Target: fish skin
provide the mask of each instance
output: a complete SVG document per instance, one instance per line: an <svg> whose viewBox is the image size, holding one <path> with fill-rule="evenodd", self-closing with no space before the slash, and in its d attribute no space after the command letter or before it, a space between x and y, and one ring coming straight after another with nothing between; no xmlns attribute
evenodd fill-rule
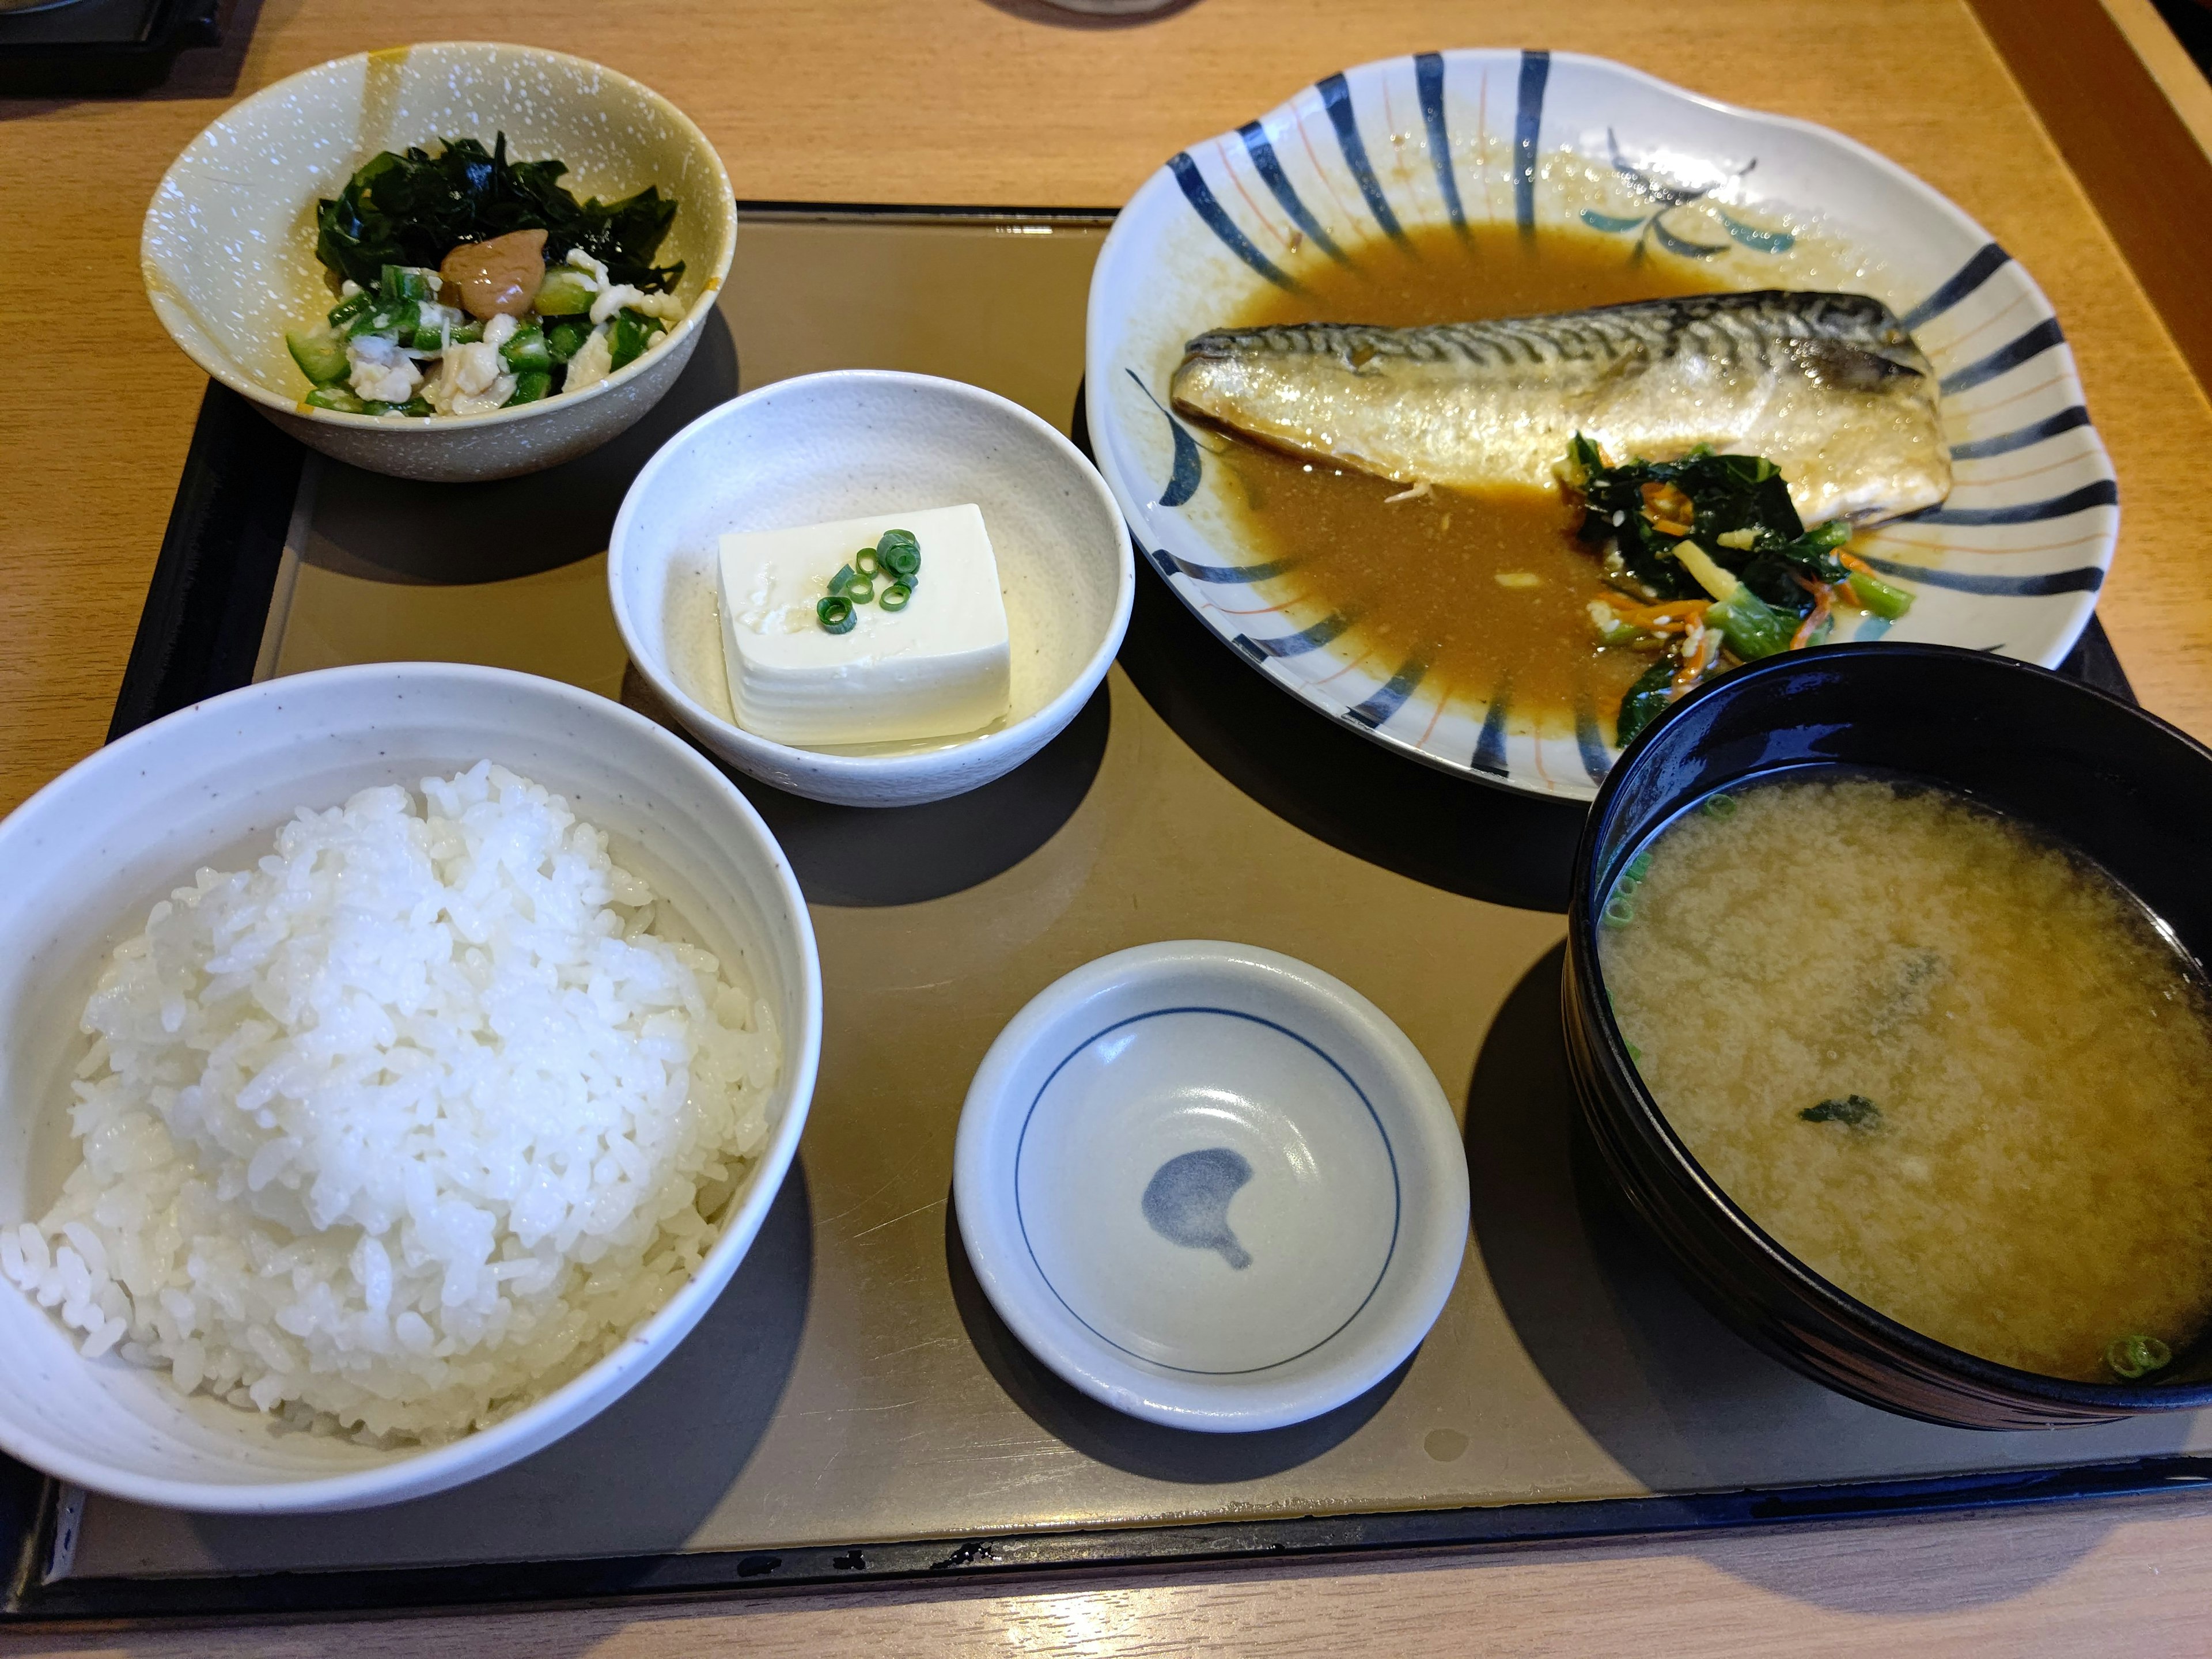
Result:
<svg viewBox="0 0 2212 1659"><path fill-rule="evenodd" d="M1517 485L1548 488L1576 431L1593 439L1613 459L1675 459L1696 446L1763 456L1776 463L1807 526L1844 516L1869 524L1940 504L1952 486L1934 370L1895 315L1876 299L1844 294L1765 290L1639 301L1543 316L1401 329L1322 323L1212 331L1191 340L1170 383L1174 407L1272 446L1401 483L1470 489Z"/></svg>

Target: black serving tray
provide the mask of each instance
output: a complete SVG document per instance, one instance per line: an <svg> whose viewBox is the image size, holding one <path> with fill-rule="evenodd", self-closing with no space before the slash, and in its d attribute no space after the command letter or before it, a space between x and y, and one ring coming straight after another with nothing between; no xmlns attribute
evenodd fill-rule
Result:
<svg viewBox="0 0 2212 1659"><path fill-rule="evenodd" d="M1557 1036L1557 950L1543 955L1581 811L1522 799L1401 760L1297 702L1222 648L1140 558L1138 602L1111 692L972 814L950 803L901 819L902 863L966 869L949 889L860 890L848 879L890 816L824 810L741 781L783 841L816 908L829 988L899 915L950 917L984 880L1048 866L1085 801L1182 801L1413 916L1454 907L1518 956L1474 1051L1466 1096L1476 1221L1462 1285L1424 1352L1376 1390L1315 1424L1261 1437L1197 1437L1135 1425L1073 1395L1021 1353L979 1294L949 1219L926 1213L895 1253L866 1259L851 1247L911 1218L836 1224L863 1182L842 1167L859 1080L828 1060L799 1162L725 1303L736 1310L716 1335L716 1315L629 1400L516 1470L395 1512L191 1526L212 1565L150 1566L125 1549L82 1547L108 1504L0 1458L0 1624L339 1614L981 1577L1018 1571L1384 1553L1991 1507L2195 1487L2212 1480L2202 1436L2166 1428L2026 1437L1934 1431L1839 1401L1740 1345L1660 1272L1647 1269L1566 1127L1572 1115ZM325 467L229 391L208 388L115 709L111 737L284 665L273 614L300 606L301 551L327 519L319 580L495 587L507 569L438 570L437 517L459 556L474 543L467 487L406 487ZM963 1395L911 1420L956 1489L862 1530L760 1520L759 1463L778 1453L775 1425L684 1412L775 1338L769 1327L881 1308L831 1280L860 1272L896 1275L907 1306L929 1305L889 1346L959 1345ZM732 1477L754 1508L666 1527L584 1533L542 1512L526 1534L479 1542L473 1523L510 1498L613 1509L637 1501L601 1486L623 1448L683 1430L753 1436ZM678 422L737 388L739 345L758 379L878 349L824 345L804 362L787 355L810 319L781 315L747 337L743 308L770 293L757 267L738 271L722 304L738 334L710 334L665 407L563 489L583 518L570 556L599 547L624 477ZM1040 253L1025 226L1096 234L1110 215L747 204L740 252L787 246L758 228L799 225L822 237L933 234L939 256L1002 274ZM1449 1422L1520 1441L1515 1469L1554 1458L1545 1436L1586 1429L1626 1474L1526 1490L1443 1477L1416 1505L1377 1503L1367 1464L1458 1459L1470 1439ZM885 1209L942 1191L963 1072L914 1083L903 1161L927 1166ZM2128 681L2094 620L2063 671L2124 697ZM1808 1437L1863 1442L1853 1479L1796 1480ZM1067 395L1079 368L1080 273L1060 270L1059 322ZM785 1361L776 1418L827 1404ZM1463 1383L1449 1369L1517 1347L1496 1383ZM927 1364L868 1352L908 1389L927 1393ZM1060 1506L1007 1501L1007 1490L1057 1479ZM1080 905L1042 879L1003 903ZM871 269L863 239L838 243L830 271ZM1796 1450L1768 1454L1759 1437L1796 1416ZM763 1291L792 1273L812 1279L794 1305ZM1014 1453L1034 1460L995 1489L985 1470ZM832 1455L894 1455L859 1430ZM991 1022L953 1004L943 1012L985 1042ZM623 1465L622 1480L647 1491L666 1473ZM955 367L925 355L877 358L892 368ZM139 1512L151 1559L167 1517ZM928 261L881 260L910 286ZM711 1462L720 1450L697 1441L665 1455ZM392 1528L442 1538L410 1553ZM322 1541L280 1562L292 1532ZM1670 1461L1674 1446L1704 1436L1702 1453ZM1000 337L1018 321L994 313L982 325Z"/></svg>
<svg viewBox="0 0 2212 1659"><path fill-rule="evenodd" d="M61 3L27 11L0 13L0 95L38 97L132 94L151 89L167 79L182 50L221 45L220 0L65 0Z"/></svg>

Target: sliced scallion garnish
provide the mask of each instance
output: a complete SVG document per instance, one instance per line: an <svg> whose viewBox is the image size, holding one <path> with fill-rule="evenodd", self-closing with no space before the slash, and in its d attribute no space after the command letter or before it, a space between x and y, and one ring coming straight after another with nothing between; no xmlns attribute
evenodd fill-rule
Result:
<svg viewBox="0 0 2212 1659"><path fill-rule="evenodd" d="M883 574L883 567L874 547L863 547L854 556L853 564L861 575L872 578Z"/></svg>
<svg viewBox="0 0 2212 1659"><path fill-rule="evenodd" d="M840 567L829 581L828 591L831 597L842 596L860 579L853 565L848 563Z"/></svg>
<svg viewBox="0 0 2212 1659"><path fill-rule="evenodd" d="M850 632L856 624L857 618L853 601L842 595L834 594L821 600L817 605L817 619L824 630L833 635L841 635Z"/></svg>
<svg viewBox="0 0 2212 1659"><path fill-rule="evenodd" d="M904 609L911 598L911 586L904 581L895 581L885 589L878 602L881 609L886 611L896 611Z"/></svg>

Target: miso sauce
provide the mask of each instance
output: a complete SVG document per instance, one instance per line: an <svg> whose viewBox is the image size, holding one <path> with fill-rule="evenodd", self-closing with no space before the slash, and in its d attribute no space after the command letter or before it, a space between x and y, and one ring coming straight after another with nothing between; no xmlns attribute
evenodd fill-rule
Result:
<svg viewBox="0 0 2212 1659"><path fill-rule="evenodd" d="M1609 733L1623 694L1653 659L1642 652L1597 648L1585 609L1601 587L1595 556L1573 538L1577 516L1557 491L1433 492L1415 500L1388 503L1401 485L1289 456L1224 432L1207 433L1214 497L1255 560L1291 562L1295 568L1267 588L1267 598L1356 617L1346 642L1389 671L1414 655L1428 663L1424 699L1443 694L1484 703L1505 690L1516 729L1571 730L1578 702L1587 704ZM1511 226L1480 225L1463 236L1443 226L1409 230L1410 251L1384 239L1351 249L1348 266L1318 259L1299 271L1304 294L1269 289L1223 325L1336 320L1398 326L1534 314L1726 288L1708 268L1665 254L1632 258L1626 240L1565 229L1524 236Z"/></svg>

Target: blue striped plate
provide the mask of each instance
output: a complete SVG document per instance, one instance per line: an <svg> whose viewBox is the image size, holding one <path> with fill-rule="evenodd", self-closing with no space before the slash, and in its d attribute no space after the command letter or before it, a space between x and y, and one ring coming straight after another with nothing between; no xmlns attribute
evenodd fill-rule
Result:
<svg viewBox="0 0 2212 1659"><path fill-rule="evenodd" d="M1370 652L1340 616L1277 590L1281 572L1245 545L1215 501L1207 436L1167 411L1169 380L1188 338L1232 319L1266 283L1297 288L1301 271L1411 227L1489 222L1586 227L1648 257L1702 261L1733 287L1835 288L1880 296L1904 319L1937 369L1957 477L1942 507L1861 534L1856 550L1918 597L1887 637L1966 646L2056 666L2085 627L2114 550L2118 519L2115 473L2087 416L2070 353L2050 306L2029 276L1957 208L1885 158L1825 128L1709 102L1609 61L1561 53L1480 50L1395 58L1328 77L1256 121L1176 155L1134 195L1104 245L1091 285L1087 333L1088 411L1096 454L1146 556L1204 622L1257 668L1329 715L1428 763L1528 793L1588 799L1613 757L1609 724L1589 709L1553 730L1519 718L1503 684L1485 698L1425 685L1423 664ZM1853 636L1871 638L1885 625L1868 618Z"/></svg>

